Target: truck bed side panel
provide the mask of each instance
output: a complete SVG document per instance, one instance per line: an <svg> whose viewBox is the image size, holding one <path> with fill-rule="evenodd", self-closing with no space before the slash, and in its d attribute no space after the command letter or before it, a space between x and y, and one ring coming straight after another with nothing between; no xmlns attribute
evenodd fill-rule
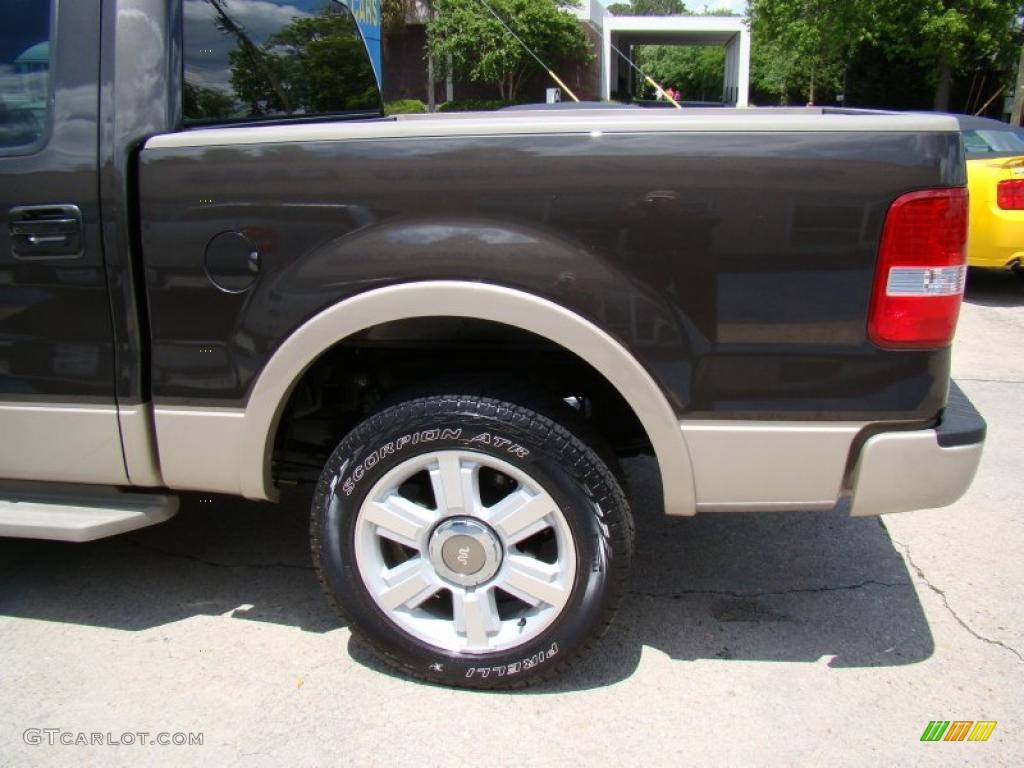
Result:
<svg viewBox="0 0 1024 768"><path fill-rule="evenodd" d="M418 280L457 279L492 282L547 297L591 320L623 342L660 383L680 418L829 419L931 419L946 400L949 351L885 352L868 343L865 326L878 243L887 207L906 190L963 184L959 139L955 133L829 132L559 134L303 142L146 149L141 156L140 196L153 340L153 393L156 403L242 406L263 364L287 335L305 320L340 300L373 287ZM212 285L204 269L204 252L214 235L242 231L258 248L262 261L260 278L248 293L226 294Z"/></svg>

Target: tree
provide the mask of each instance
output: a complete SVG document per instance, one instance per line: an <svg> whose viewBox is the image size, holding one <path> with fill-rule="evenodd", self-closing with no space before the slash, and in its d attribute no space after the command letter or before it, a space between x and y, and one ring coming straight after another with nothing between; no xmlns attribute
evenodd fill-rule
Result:
<svg viewBox="0 0 1024 768"><path fill-rule="evenodd" d="M633 0L633 3L615 3L606 7L614 15L641 16L656 16L683 15L687 13L687 8L681 0Z"/></svg>
<svg viewBox="0 0 1024 768"><path fill-rule="evenodd" d="M381 0L382 31L384 36L404 30L408 17L410 13L413 0Z"/></svg>
<svg viewBox="0 0 1024 768"><path fill-rule="evenodd" d="M752 82L757 90L774 95L784 103L790 94L801 93L813 102L822 90L838 89L854 52L865 50L899 65L927 66L932 71L933 107L948 112L955 75L991 69L1008 72L1015 61L1018 19L1024 8L1021 0L749 0L754 43L752 51Z"/></svg>
<svg viewBox="0 0 1024 768"><path fill-rule="evenodd" d="M806 81L805 73L800 63L799 54L789 49L780 41L758 37L752 45L750 75L753 92L769 97L781 105L789 105L795 93L803 93L803 87Z"/></svg>
<svg viewBox="0 0 1024 768"><path fill-rule="evenodd" d="M214 88L203 87L186 81L183 85L183 109L184 113L194 119L211 120L222 120L229 119L235 115L236 107L235 100L232 96Z"/></svg>
<svg viewBox="0 0 1024 768"><path fill-rule="evenodd" d="M880 47L890 56L926 63L932 68L934 85L934 109L948 112L950 105L950 94L954 75L976 69L979 62L998 64L999 68L1009 69L1016 61L1015 53L1019 52L1019 28L1018 19L1024 10L1024 4L1016 0L874 0L872 4L876 23L866 28L866 38Z"/></svg>
<svg viewBox="0 0 1024 768"><path fill-rule="evenodd" d="M427 41L429 54L438 62L451 61L454 68L473 81L496 85L503 100L514 101L524 81L540 69L538 64L478 0L436 0L434 18L427 24ZM490 0L489 4L505 23L545 62L565 61L586 62L593 56L590 44L575 17L564 10L570 3L556 4L556 0Z"/></svg>
<svg viewBox="0 0 1024 768"><path fill-rule="evenodd" d="M635 58L638 67L664 87L676 87L681 93L683 98L689 100L716 101L722 98L725 66L725 49L718 46L657 46L646 45L635 48Z"/></svg>
<svg viewBox="0 0 1024 768"><path fill-rule="evenodd" d="M1019 58L1016 78L1014 82L1014 92L1011 118L1010 123L1019 127L1024 121L1024 47L1022 47L1021 53Z"/></svg>
<svg viewBox="0 0 1024 768"><path fill-rule="evenodd" d="M777 95L782 103L786 103L790 93L795 91L805 95L809 103L814 103L821 90L836 90L842 81L842 73L854 50L863 38L866 13L875 0L750 0L749 10L754 46L752 53L752 77L756 87Z"/></svg>
<svg viewBox="0 0 1024 768"><path fill-rule="evenodd" d="M272 98L280 111L291 112L292 108L287 92L279 81L280 73L272 61L250 38L245 29L236 23L224 6L224 0L207 0L217 16L216 27L223 33L235 37L239 47L230 54L233 67L232 79L234 84L234 69L244 70L249 80L254 82L260 80L271 86Z"/></svg>
<svg viewBox="0 0 1024 768"><path fill-rule="evenodd" d="M346 14L331 11L329 9L315 16L297 17L257 47L237 26L222 30L235 36L240 42L239 47L229 52L232 85L239 100L247 105L248 114L257 115L279 113L315 113L378 108L379 103L375 77L361 37L356 32L352 18Z"/></svg>

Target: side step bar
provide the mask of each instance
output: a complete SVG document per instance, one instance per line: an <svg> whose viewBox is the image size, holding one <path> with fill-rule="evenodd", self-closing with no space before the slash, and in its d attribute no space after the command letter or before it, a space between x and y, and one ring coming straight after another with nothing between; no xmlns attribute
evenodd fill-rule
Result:
<svg viewBox="0 0 1024 768"><path fill-rule="evenodd" d="M114 487L33 483L14 486L0 485L0 536L84 542L118 534L166 521L178 511L178 496L130 492Z"/></svg>

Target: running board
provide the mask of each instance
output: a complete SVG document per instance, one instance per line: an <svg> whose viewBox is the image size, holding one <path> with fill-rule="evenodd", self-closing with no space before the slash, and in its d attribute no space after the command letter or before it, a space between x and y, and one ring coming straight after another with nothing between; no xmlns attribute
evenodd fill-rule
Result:
<svg viewBox="0 0 1024 768"><path fill-rule="evenodd" d="M85 542L122 533L166 521L178 511L178 496L132 492L113 487L35 483L11 487L0 486L0 536L56 540L72 542Z"/></svg>

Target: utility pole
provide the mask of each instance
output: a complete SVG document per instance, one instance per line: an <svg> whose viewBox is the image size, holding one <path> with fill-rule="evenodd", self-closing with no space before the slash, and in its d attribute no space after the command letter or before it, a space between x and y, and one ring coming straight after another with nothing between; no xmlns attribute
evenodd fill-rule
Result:
<svg viewBox="0 0 1024 768"><path fill-rule="evenodd" d="M432 113L436 111L435 72L433 55L427 50L427 78L428 82L427 103L427 112ZM427 7L428 25L434 21L434 8L432 2L428 2Z"/></svg>
<svg viewBox="0 0 1024 768"><path fill-rule="evenodd" d="M428 82L427 101L427 111L433 113L436 109L435 77L433 56L428 51L427 62L427 78Z"/></svg>
<svg viewBox="0 0 1024 768"><path fill-rule="evenodd" d="M1022 46L1021 56L1020 56L1014 91L1012 112L1010 122L1013 125L1018 126L1022 125L1022 113L1024 113L1024 46Z"/></svg>

